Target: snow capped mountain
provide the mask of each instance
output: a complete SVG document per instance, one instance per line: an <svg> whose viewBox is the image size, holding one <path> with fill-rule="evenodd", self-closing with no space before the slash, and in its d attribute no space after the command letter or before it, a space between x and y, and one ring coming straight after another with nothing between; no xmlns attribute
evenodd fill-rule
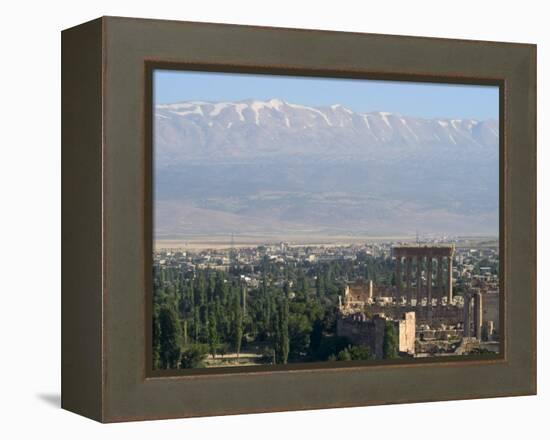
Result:
<svg viewBox="0 0 550 440"><path fill-rule="evenodd" d="M467 119L426 119L385 112L357 113L342 105L315 107L271 99L266 101L212 102L196 101L157 105L154 112L155 214L155 233L157 237L178 239L203 234L259 234L285 236L295 234L306 237L310 234L415 234L416 230L429 233L464 234L475 233L498 234L498 122Z"/></svg>
<svg viewBox="0 0 550 440"><path fill-rule="evenodd" d="M492 120L482 121L471 119L428 119L411 117L385 112L358 113L338 104L326 107L314 107L285 102L279 99L272 99L267 101L249 100L234 102L207 102L197 101L157 105L155 109L155 139L160 161L172 162L180 155L185 156L185 160L255 158L265 156L330 156L334 158L360 160L382 153L386 155L416 153L420 150L459 148L463 154L465 149L472 149L482 155L497 151L498 139L498 123Z"/></svg>

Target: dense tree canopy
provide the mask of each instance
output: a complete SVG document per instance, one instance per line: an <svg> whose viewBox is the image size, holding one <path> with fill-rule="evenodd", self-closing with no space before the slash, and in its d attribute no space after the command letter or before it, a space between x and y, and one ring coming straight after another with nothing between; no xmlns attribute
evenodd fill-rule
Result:
<svg viewBox="0 0 550 440"><path fill-rule="evenodd" d="M260 359L264 362L283 364L288 362L335 359L367 359L372 356L366 349L351 346L348 340L335 336L338 298L347 280L364 277L377 278L381 284L391 285L392 261L375 259L367 255L359 255L357 261L341 260L313 263L306 261L293 264L281 264L264 257L253 272L260 275L256 286L246 285L241 276L248 275L250 269L232 265L228 273L210 268L189 270L178 267L156 267L154 271L153 360L155 368L195 368L203 365L208 355L212 358L238 357L242 350L263 353ZM396 355L394 341L389 340L387 350L388 356Z"/></svg>

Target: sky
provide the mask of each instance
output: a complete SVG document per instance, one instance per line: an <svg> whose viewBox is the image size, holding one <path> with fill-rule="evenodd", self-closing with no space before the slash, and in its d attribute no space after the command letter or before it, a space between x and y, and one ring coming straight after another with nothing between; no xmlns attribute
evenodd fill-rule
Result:
<svg viewBox="0 0 550 440"><path fill-rule="evenodd" d="M154 103L161 104L189 101L238 101L246 99L266 100L277 98L288 102L311 106L327 106L335 104L341 104L356 112L384 111L409 116L429 118L469 118L481 120L490 119L498 120L498 86L482 86L354 79L300 77L290 76L201 72L162 70L155 70L153 86Z"/></svg>

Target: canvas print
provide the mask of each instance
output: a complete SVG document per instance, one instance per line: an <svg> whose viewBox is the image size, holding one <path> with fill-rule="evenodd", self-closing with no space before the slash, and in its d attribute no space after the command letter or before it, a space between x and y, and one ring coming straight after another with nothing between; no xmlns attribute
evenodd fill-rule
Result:
<svg viewBox="0 0 550 440"><path fill-rule="evenodd" d="M491 86L168 70L153 71L153 254L152 361L154 370L208 369L317 363L343 365L352 361L382 362L399 359L496 357L501 352L499 250L499 88Z"/></svg>

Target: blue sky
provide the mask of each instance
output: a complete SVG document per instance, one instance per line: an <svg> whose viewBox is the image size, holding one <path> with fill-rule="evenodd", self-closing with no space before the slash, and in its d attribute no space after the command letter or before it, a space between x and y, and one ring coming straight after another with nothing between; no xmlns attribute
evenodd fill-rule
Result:
<svg viewBox="0 0 550 440"><path fill-rule="evenodd" d="M410 116L433 118L441 117L450 118L498 119L498 87L426 83L298 77L272 75L240 74L163 70L155 70L154 75L154 102L158 104L192 100L209 101L236 101L246 99L266 100L276 98L303 105L322 106L341 104L357 112L384 111Z"/></svg>

